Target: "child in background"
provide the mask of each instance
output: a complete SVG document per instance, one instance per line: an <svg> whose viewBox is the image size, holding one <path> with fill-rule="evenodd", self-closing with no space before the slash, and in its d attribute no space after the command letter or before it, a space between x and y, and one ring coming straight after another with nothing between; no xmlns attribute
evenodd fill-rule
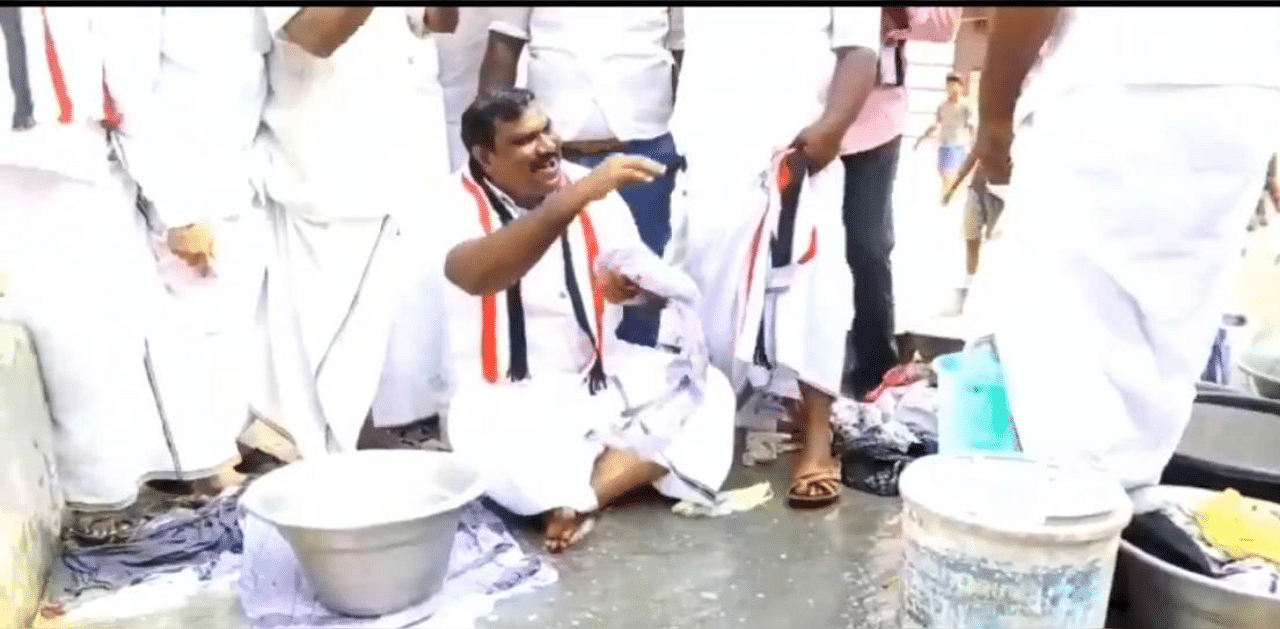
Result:
<svg viewBox="0 0 1280 629"><path fill-rule="evenodd" d="M939 143L937 165L944 193L959 179L958 174L968 153L968 146L974 130L972 105L964 98L965 89L963 80L957 74L951 73L946 76L947 99L937 107L935 122L920 136L915 145L917 149L926 140L937 134Z"/></svg>
<svg viewBox="0 0 1280 629"><path fill-rule="evenodd" d="M978 169L970 184L965 210L963 226L966 249L965 261L966 275L963 286L958 289L957 302L955 308L957 315L962 310L967 293L977 269L982 243L990 237L1003 209L1004 201L991 190L981 169ZM971 152L966 158L943 195L941 203L945 206L949 204L955 192L974 169L978 158Z"/></svg>

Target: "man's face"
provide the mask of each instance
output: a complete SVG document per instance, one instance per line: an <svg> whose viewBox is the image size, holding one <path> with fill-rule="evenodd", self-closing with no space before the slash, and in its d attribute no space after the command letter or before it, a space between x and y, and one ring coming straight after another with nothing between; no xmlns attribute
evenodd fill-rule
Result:
<svg viewBox="0 0 1280 629"><path fill-rule="evenodd" d="M561 179L561 141L551 128L551 122L542 110L535 106L530 106L519 119L510 122L498 121L495 130L494 150L490 151L481 149L480 163L486 175L506 193L517 199L539 199L556 190Z"/></svg>

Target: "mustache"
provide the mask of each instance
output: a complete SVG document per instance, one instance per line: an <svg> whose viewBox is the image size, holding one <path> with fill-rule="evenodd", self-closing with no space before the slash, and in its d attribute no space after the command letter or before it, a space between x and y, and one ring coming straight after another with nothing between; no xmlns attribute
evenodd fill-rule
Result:
<svg viewBox="0 0 1280 629"><path fill-rule="evenodd" d="M544 167L550 164L554 160L561 158L561 152L558 147L556 150L550 151L537 155L533 161L533 165L535 169Z"/></svg>

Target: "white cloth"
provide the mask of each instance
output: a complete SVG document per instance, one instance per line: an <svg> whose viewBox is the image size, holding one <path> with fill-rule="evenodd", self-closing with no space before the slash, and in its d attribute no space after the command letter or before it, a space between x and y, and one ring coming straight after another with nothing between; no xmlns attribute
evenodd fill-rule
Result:
<svg viewBox="0 0 1280 629"><path fill-rule="evenodd" d="M221 450L223 461L236 457L235 441L247 422L252 372L244 368L245 356L252 351L254 317L262 287L269 243L264 211L255 202L253 151L267 89L264 56L271 44L256 7L216 8L148 7L151 15L134 15L133 25L154 24L156 35L149 50L137 45L117 48L132 52L109 58L109 67L117 68L114 94L126 121L115 138L121 162L150 205L150 247L165 287L149 337L152 363L161 404L175 438L188 432L198 448ZM201 277L167 248L167 230L196 222L212 228L216 250L211 277ZM149 41L135 29L120 29L111 36Z"/></svg>
<svg viewBox="0 0 1280 629"><path fill-rule="evenodd" d="M10 86L7 47L0 47L0 148L0 165L40 168L91 181L102 180L109 176L106 154L106 135L101 124L106 114L104 103L104 52L120 43L101 39L102 25L97 22L113 14L98 8L78 7L19 7L21 28L26 60L27 80L32 101L34 127L16 132L11 129L17 96ZM66 122L59 120L64 113L56 91L46 50L46 24L63 79L70 117ZM144 30L137 35L145 41L149 33ZM116 16L127 15L132 9L123 9Z"/></svg>
<svg viewBox="0 0 1280 629"><path fill-rule="evenodd" d="M1204 366L1229 295L1231 259L1238 256L1269 157L1278 138L1273 116L1280 105L1280 90L1255 87L1126 86L1100 83L1037 101L1030 123L1019 129L1013 152L1014 171L1003 219L1001 256L989 270L996 293L989 311L1004 369L1012 413L1024 451L1034 455L1081 458L1107 466L1128 487L1157 482L1190 418L1196 381ZM1153 44L1175 53L1184 41ZM1233 103L1230 117L1220 115L1223 102Z"/></svg>
<svg viewBox="0 0 1280 629"><path fill-rule="evenodd" d="M529 43L528 88L538 95L539 102L563 140L569 141L618 139L623 141L655 138L666 133L672 105L671 79L674 60L670 51L683 49L682 7L556 7L502 7L491 29Z"/></svg>
<svg viewBox="0 0 1280 629"><path fill-rule="evenodd" d="M461 140L460 127L460 116L476 97L479 87L479 73L487 46L489 27L495 12L491 7L459 6L459 23L453 33L433 34L439 57L439 81L443 90L446 126L448 138L451 171L455 171L466 164L466 152Z"/></svg>
<svg viewBox="0 0 1280 629"><path fill-rule="evenodd" d="M672 202L685 207L672 213L686 222L676 230L686 241L676 245L685 267L703 291L703 315L712 363L727 373L743 372L733 366L737 322L746 305L739 300L753 235L768 204L768 192L760 183L774 156L822 113L836 58L833 49L854 46L880 48L880 10L875 7L687 7L684 15L688 48L684 61L672 130L687 156L688 168L681 184L684 194ZM790 290L778 299L775 327L780 367L775 373L776 392L795 397L794 376L833 395L839 392L845 337L852 318L852 280L845 261L840 208L843 185L843 166L838 160L808 180L801 201L819 233L817 252L807 272L797 273ZM733 385L741 389L746 377L735 375Z"/></svg>
<svg viewBox="0 0 1280 629"><path fill-rule="evenodd" d="M660 371L632 371L610 374L610 387L617 387L625 402L625 421L603 420L595 433L608 447L629 449L645 459L667 465L662 453L682 431L684 423L704 403L708 363L705 336L697 311L700 295L691 278L663 261L646 248L608 250L597 261L597 270L614 272L629 279L648 294L641 294L622 305L638 305L654 297L665 301L659 343L675 353L667 358L666 368Z"/></svg>
<svg viewBox="0 0 1280 629"><path fill-rule="evenodd" d="M166 436L171 427L162 423L144 364L149 323L160 290L154 260L150 258L141 215L136 211L133 187L120 174L92 183L45 171L3 165L0 174L0 272L8 276L5 296L0 298L0 316L23 323L30 329L40 363L54 424L55 456L66 501L80 507L117 508L133 501L139 482L152 477L176 478L178 465L170 449L176 447L183 472L216 467L235 454L234 443L220 444L204 441L196 424Z"/></svg>
<svg viewBox="0 0 1280 629"><path fill-rule="evenodd" d="M405 282L399 267L393 216L422 210L419 190L436 185L431 173L441 171L446 148L440 134L442 116L434 68L426 73L415 62L434 50L420 39L422 8L381 7L329 58L319 59L279 36L280 30L300 8L263 6L269 31L277 35L267 63L271 90L264 112L267 167L266 191L270 198L276 258L269 263L264 313L272 372L257 404L260 413L288 432L304 457L334 448L351 450L378 389L391 326Z"/></svg>
<svg viewBox="0 0 1280 629"><path fill-rule="evenodd" d="M447 408L446 368L447 348L445 344L442 268L437 265L409 265L408 281L403 281L387 344L387 355L373 408L373 421L376 426L402 425L437 414ZM422 43L428 50L413 62L419 73L415 98L424 121L421 137L388 136L386 142L423 143L425 147L405 146L397 148L411 152L429 149L419 167L425 168L417 178L400 182L401 192L411 204L397 218L397 247L409 255L414 251L445 253L429 223L439 208L440 192L451 170L444 90L438 78L442 62L434 40L444 36L433 33Z"/></svg>
<svg viewBox="0 0 1280 629"><path fill-rule="evenodd" d="M493 385L471 381L458 387L447 423L448 439L455 453L471 458L486 469L489 497L508 510L521 515L536 515L561 506L587 513L600 507L590 483L595 461L605 449L604 442L585 436L599 427L602 418L619 417L625 405L614 386L591 395L577 373L536 376L523 383ZM726 378L716 370L709 370L704 401L661 455L685 476L715 490L723 484L732 462L734 397ZM624 369L661 375L671 354L632 345L624 359L613 353L606 358L611 373ZM668 497L706 505L711 503L674 474L668 474L655 483L655 488Z"/></svg>
<svg viewBox="0 0 1280 629"><path fill-rule="evenodd" d="M588 338L576 322L565 291L563 261L558 243L522 279L530 379L512 384L504 376L496 383L486 382L481 371L480 299L448 286L450 343L456 388L446 425L448 440L456 453L473 458L489 472L489 496L506 508L528 516L561 506L587 512L599 507L590 483L594 462L606 447L604 440L588 433L609 433L608 425L621 425L626 403L615 385L591 395L585 379L594 357ZM660 454L686 478L715 491L723 483L731 463L734 396L723 375L708 369L703 400ZM608 303L602 325L592 325L593 330L603 330L604 367L607 374L623 382L655 382L662 388L674 356L668 352L626 344L615 336L622 308ZM625 202L615 192L587 208L604 262L616 251L645 250ZM484 235L474 200L460 187L449 215L455 217L450 239L454 243ZM710 502L675 474L669 474L654 485L665 494L678 499ZM576 232L580 220L569 226L575 264L584 258ZM497 351L500 360L507 360L505 326L499 321ZM589 171L565 162L566 175L575 181ZM592 292L583 292L584 305L590 313ZM579 278L590 271L587 267L575 270Z"/></svg>

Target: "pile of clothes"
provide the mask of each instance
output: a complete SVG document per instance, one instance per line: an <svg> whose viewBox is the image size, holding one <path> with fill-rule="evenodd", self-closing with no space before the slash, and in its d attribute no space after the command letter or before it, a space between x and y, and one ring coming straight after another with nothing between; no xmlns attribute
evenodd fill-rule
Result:
<svg viewBox="0 0 1280 629"><path fill-rule="evenodd" d="M1185 488L1160 486L1144 489L1133 494L1136 514L1124 534L1125 538L1149 554L1188 571L1218 580L1240 590L1263 595L1280 595L1280 505L1246 498L1232 488L1204 499L1201 492Z"/></svg>
<svg viewBox="0 0 1280 629"><path fill-rule="evenodd" d="M925 455L937 453L937 419L936 378L928 366L920 362L894 368L886 375L880 386L861 401L840 397L833 406L832 421L842 465L842 482L848 487L882 496L898 496L898 477L909 463Z"/></svg>

